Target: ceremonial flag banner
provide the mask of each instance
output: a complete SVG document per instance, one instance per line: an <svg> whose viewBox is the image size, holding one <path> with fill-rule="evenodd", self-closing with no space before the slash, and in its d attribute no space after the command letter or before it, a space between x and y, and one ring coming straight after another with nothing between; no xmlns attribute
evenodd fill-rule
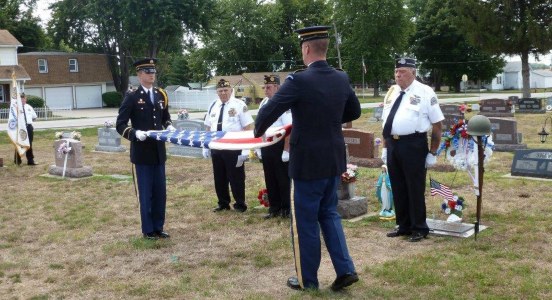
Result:
<svg viewBox="0 0 552 300"><path fill-rule="evenodd" d="M27 131L22 102L21 101L19 90L16 80L15 73L13 73L12 78L11 101L8 120L7 127L7 132L12 142L16 148L16 150L20 157L24 155L26 151L30 148L30 144Z"/></svg>
<svg viewBox="0 0 552 300"><path fill-rule="evenodd" d="M160 131L148 131L146 136L157 140L184 146L222 150L234 150L255 149L265 147L276 143L286 137L291 131L291 125L274 128L269 128L266 132L264 137L255 138L252 130L235 132L217 131L198 131L184 130L170 131L166 130Z"/></svg>
<svg viewBox="0 0 552 300"><path fill-rule="evenodd" d="M430 187L431 195L433 196L438 194L442 196L447 200L453 200L453 194L450 188L430 178Z"/></svg>

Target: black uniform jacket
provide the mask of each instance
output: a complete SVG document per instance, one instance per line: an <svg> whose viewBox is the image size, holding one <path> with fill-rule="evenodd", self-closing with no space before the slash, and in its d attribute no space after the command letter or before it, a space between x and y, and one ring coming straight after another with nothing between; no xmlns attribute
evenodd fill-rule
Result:
<svg viewBox="0 0 552 300"><path fill-rule="evenodd" d="M154 165L166 162L166 154L165 143L148 137L145 141L139 141L135 135L136 130L140 130L144 131L151 130L162 130L171 124L170 115L168 109L168 99L165 92L162 89L154 88L154 104L152 104L145 90L141 86L133 92L128 93L120 107L116 123L117 132L122 136L131 141L130 150L130 159L132 163L139 164ZM131 126L127 125L130 119Z"/></svg>
<svg viewBox="0 0 552 300"><path fill-rule="evenodd" d="M290 140L290 155L289 174L291 178L303 180L321 179L341 175L346 169L346 159L344 138L342 132L342 124L359 118L361 114L360 102L349 84L349 79L347 73L331 68L325 60L313 62L306 70L289 75L276 94L260 109L255 122L255 137L261 136L272 123L286 110L291 109L293 120L292 130Z"/></svg>

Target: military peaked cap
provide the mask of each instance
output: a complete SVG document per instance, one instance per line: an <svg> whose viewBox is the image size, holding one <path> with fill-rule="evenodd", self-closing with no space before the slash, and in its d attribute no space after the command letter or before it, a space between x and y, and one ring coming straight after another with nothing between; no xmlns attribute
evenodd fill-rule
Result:
<svg viewBox="0 0 552 300"><path fill-rule="evenodd" d="M330 26L313 26L311 27L307 27L300 29L295 30L295 32L299 34L300 43L302 44L303 42L312 40L321 39L328 39L329 37L329 32Z"/></svg>
<svg viewBox="0 0 552 300"><path fill-rule="evenodd" d="M157 59L153 58L148 58L140 60L134 62L133 66L135 67L137 72L141 70L145 71L147 73L156 73L156 70L155 65L157 61Z"/></svg>
<svg viewBox="0 0 552 300"><path fill-rule="evenodd" d="M276 75L272 74L270 75L264 75L264 84L280 84L280 79L279 75Z"/></svg>
<svg viewBox="0 0 552 300"><path fill-rule="evenodd" d="M223 88L230 87L230 82L222 78L221 78L217 84L216 88Z"/></svg>
<svg viewBox="0 0 552 300"><path fill-rule="evenodd" d="M396 61L395 68L405 67L410 68L416 68L416 60L412 58L402 57L398 58L396 58Z"/></svg>

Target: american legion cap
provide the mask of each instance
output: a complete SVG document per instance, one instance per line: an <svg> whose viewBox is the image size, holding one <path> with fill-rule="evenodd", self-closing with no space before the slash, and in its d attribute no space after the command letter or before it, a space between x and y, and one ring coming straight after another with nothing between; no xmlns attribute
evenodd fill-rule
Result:
<svg viewBox="0 0 552 300"><path fill-rule="evenodd" d="M416 60L412 58L404 57L399 57L395 59L395 68L407 67L408 68L416 68Z"/></svg>
<svg viewBox="0 0 552 300"><path fill-rule="evenodd" d="M136 69L137 72L141 70L142 70L146 73L151 74L155 74L156 70L155 65L157 61L157 59L153 58L148 58L144 59L135 61L133 65Z"/></svg>
<svg viewBox="0 0 552 300"><path fill-rule="evenodd" d="M306 41L314 40L319 39L325 39L329 38L329 32L330 26L310 26L312 27L307 27L300 29L295 30L295 32L299 34L300 44L301 44Z"/></svg>
<svg viewBox="0 0 552 300"><path fill-rule="evenodd" d="M264 75L264 84L280 84L280 79L279 75L272 74L270 75Z"/></svg>
<svg viewBox="0 0 552 300"><path fill-rule="evenodd" d="M216 88L223 88L230 87L230 82L222 78L221 78L218 83L217 82Z"/></svg>

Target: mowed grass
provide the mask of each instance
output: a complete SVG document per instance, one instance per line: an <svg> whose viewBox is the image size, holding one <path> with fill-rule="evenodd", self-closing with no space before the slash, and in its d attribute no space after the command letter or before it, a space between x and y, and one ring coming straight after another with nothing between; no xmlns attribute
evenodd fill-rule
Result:
<svg viewBox="0 0 552 300"><path fill-rule="evenodd" d="M43 176L54 161L54 130L36 131L35 156L40 165L15 167L12 162L13 148L5 134L0 137L0 153L5 165L0 171L2 190L0 194L0 299L331 299L548 299L552 297L552 249L550 240L552 207L552 186L550 181L508 178L513 157L513 153L495 152L485 170L482 216L482 224L489 227L478 234L478 239L431 236L422 242L413 244L401 239L386 238L384 234L393 228L394 223L380 221L375 215L356 222L343 221L349 248L361 280L342 293L332 293L328 287L336 277L329 258L324 248L319 275L322 290L301 292L291 290L285 286L286 278L295 275L288 219L262 220L267 208L258 208L257 192L264 186L262 167L258 162L246 162L248 211L242 214L231 211L216 214L210 211L216 204L210 160L170 157L166 164L168 196L166 230L173 236L170 240L148 241L141 238L139 212L132 181L128 153L101 153L93 151L97 141L96 128L81 129L84 146L84 164L93 168L94 177L74 180ZM468 206L464 214L465 222L475 222L476 198L468 175L464 172L443 172L429 171L430 175L464 197ZM551 148L540 143L536 134L544 121L545 115L517 115L518 128L529 148ZM379 169L361 168L356 193L368 197L369 212L376 213L380 208L374 194ZM372 110L364 110L361 118L352 124L356 128L380 134L381 124L368 122ZM428 216L445 219L439 208L442 198L428 196L427 201ZM446 163L442 156L438 162Z"/></svg>

